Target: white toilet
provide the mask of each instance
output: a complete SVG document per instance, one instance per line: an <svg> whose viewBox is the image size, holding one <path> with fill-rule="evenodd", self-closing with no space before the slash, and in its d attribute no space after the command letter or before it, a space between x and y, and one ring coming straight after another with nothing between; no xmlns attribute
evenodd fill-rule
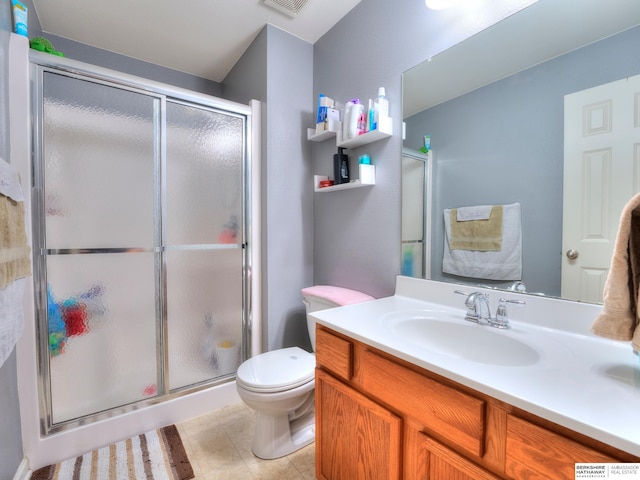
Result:
<svg viewBox="0 0 640 480"><path fill-rule="evenodd" d="M273 459L287 455L315 441L314 392L315 355L297 347L289 347L257 355L243 362L237 370L236 385L239 396L248 406L257 412L256 426L251 449L258 458ZM313 286L302 290L307 316L307 325L312 347L315 351L315 321L307 314L320 310L372 300L375 298L363 293L339 287L327 286Z"/></svg>

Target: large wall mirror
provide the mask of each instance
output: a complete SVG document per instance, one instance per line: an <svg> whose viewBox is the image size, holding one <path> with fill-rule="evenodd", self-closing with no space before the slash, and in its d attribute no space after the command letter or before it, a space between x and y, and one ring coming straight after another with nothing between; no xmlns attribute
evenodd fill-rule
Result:
<svg viewBox="0 0 640 480"><path fill-rule="evenodd" d="M634 0L541 0L403 74L403 117L406 132L403 145L402 274L436 280L511 289L593 303L600 302L622 208L640 187L640 2ZM502 219L501 243L490 252L476 252L474 247L461 247L470 262L453 273L443 273L443 258L448 266L453 251L444 236L461 235L450 210L476 215L488 212L474 207L499 206ZM515 254L522 270L501 273L501 267L513 263ZM486 269L465 268L489 258ZM419 152L430 135L430 154Z"/></svg>

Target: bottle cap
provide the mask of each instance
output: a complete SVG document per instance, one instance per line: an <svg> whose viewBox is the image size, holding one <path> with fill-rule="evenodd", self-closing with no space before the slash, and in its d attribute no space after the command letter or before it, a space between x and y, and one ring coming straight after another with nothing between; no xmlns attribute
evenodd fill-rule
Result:
<svg viewBox="0 0 640 480"><path fill-rule="evenodd" d="M371 164L371 160L369 155L368 154L364 154L359 157L359 164Z"/></svg>
<svg viewBox="0 0 640 480"><path fill-rule="evenodd" d="M379 97L384 97L385 95L385 87L379 87L378 94Z"/></svg>

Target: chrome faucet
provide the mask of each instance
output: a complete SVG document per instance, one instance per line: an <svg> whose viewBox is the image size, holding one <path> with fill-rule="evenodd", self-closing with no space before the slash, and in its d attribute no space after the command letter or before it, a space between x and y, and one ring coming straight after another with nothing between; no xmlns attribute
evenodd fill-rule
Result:
<svg viewBox="0 0 640 480"><path fill-rule="evenodd" d="M496 316L492 318L490 309L489 294L478 292L467 293L459 290L454 291L458 294L467 295L465 302L467 309L465 320L484 325L488 325L496 328L505 329L510 328L508 317L507 303L524 304L527 302L520 300L508 300L504 298L500 298L499 304L496 311Z"/></svg>
<svg viewBox="0 0 640 480"><path fill-rule="evenodd" d="M464 319L470 321L477 323L484 324L489 324L491 319L489 300L489 295L478 292L474 292L468 295L464 305L467 307L467 312Z"/></svg>

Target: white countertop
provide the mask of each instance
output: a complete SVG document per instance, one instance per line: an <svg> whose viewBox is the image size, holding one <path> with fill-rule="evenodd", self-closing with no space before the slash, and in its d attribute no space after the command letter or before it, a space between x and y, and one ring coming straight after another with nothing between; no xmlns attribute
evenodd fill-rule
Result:
<svg viewBox="0 0 640 480"><path fill-rule="evenodd" d="M369 302L315 312L311 314L321 324L371 346L534 414L640 457L640 362L628 342L617 342L601 338L589 333L588 328L601 307L554 299L526 296L460 286L466 292L481 291L490 293L492 315L500 297L525 299L527 306L508 306L511 328L503 331L465 321L464 297L453 293L457 286L444 283L398 277L396 295ZM427 347L417 339L408 339L394 332L391 318L401 312L416 313L437 310L452 322L458 321L476 329L490 329L497 334L527 342L540 356L536 363L517 366L471 361L454 353Z"/></svg>

